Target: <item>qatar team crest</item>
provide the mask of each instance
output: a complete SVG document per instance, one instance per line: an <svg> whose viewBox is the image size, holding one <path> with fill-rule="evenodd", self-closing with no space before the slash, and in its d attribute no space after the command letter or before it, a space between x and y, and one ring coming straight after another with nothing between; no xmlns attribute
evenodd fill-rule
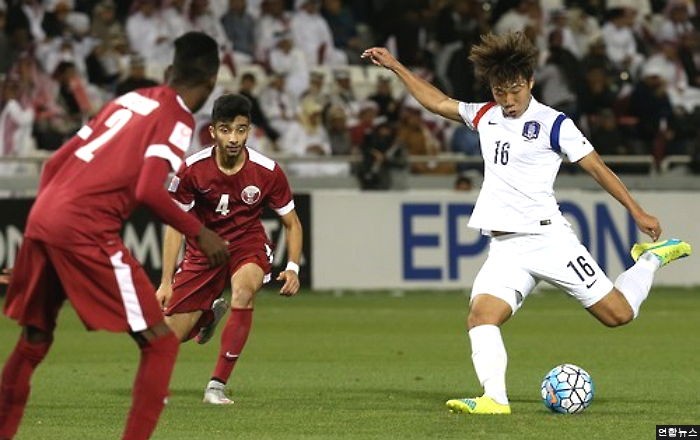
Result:
<svg viewBox="0 0 700 440"><path fill-rule="evenodd" d="M540 123L536 121L529 121L524 124L522 136L528 140L532 140L538 137L540 130Z"/></svg>
<svg viewBox="0 0 700 440"><path fill-rule="evenodd" d="M259 188L253 185L249 185L242 190L241 195L241 199L247 204L252 205L256 203L260 198L261 192Z"/></svg>

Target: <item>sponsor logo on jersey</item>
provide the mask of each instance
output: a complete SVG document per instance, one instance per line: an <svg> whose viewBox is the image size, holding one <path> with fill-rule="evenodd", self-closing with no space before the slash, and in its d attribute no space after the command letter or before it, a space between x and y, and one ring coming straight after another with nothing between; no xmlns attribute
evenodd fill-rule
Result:
<svg viewBox="0 0 700 440"><path fill-rule="evenodd" d="M540 130L540 123L536 121L529 121L524 123L523 129L522 136L528 140L532 140L538 137Z"/></svg>
<svg viewBox="0 0 700 440"><path fill-rule="evenodd" d="M256 203L260 198L261 192L259 188L253 185L249 185L242 190L241 195L241 199L247 204L252 205Z"/></svg>
<svg viewBox="0 0 700 440"><path fill-rule="evenodd" d="M188 149L192 138L192 130L189 126L182 122L178 121L175 125L171 134L168 140L170 143L184 152Z"/></svg>

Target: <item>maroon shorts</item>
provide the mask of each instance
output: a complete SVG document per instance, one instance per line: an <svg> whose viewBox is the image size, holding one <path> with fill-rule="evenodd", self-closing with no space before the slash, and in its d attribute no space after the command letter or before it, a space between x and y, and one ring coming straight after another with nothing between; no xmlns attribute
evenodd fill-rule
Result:
<svg viewBox="0 0 700 440"><path fill-rule="evenodd" d="M271 264L273 258L271 249L267 244L260 243L249 246L239 247L233 251L227 265L211 268L200 263L193 263L187 260L182 260L173 280L173 294L169 305L164 312L167 316L178 313L187 313L200 310L207 312L211 309L212 304L222 293L227 286L234 273L245 264L250 263L258 265L265 274L263 282L268 282L270 278Z"/></svg>
<svg viewBox="0 0 700 440"><path fill-rule="evenodd" d="M163 321L163 316L155 296L155 291L144 270L120 241L107 245L98 244L67 248L61 248L25 237L18 253L4 307L5 314L23 326L32 326L49 332L55 328L58 311L67 297L86 327L91 330L104 330L118 332L138 332Z"/></svg>

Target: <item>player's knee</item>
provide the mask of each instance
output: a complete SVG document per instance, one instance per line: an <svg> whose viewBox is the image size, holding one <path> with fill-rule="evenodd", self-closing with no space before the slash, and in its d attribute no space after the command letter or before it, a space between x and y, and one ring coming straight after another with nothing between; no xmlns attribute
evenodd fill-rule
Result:
<svg viewBox="0 0 700 440"><path fill-rule="evenodd" d="M253 305L254 291L251 289L240 287L236 287L232 290L231 305L232 308L251 308Z"/></svg>
<svg viewBox="0 0 700 440"><path fill-rule="evenodd" d="M18 353L35 367L47 356L53 340L50 333L42 333L42 337L37 337L37 332L27 331L31 328L26 328L17 346ZM35 336L30 336L30 334Z"/></svg>
<svg viewBox="0 0 700 440"><path fill-rule="evenodd" d="M164 319L165 322L169 328L182 343L189 339L188 336L192 330L190 327L190 321L183 319L179 319L180 314L175 314L173 315L165 316Z"/></svg>
<svg viewBox="0 0 700 440"><path fill-rule="evenodd" d="M631 309L627 310L621 309L616 309L609 312L601 322L608 327L617 327L630 323L634 318L634 314Z"/></svg>
<svg viewBox="0 0 700 440"><path fill-rule="evenodd" d="M477 326L484 325L495 325L499 326L505 322L512 315L512 311L510 305L500 299L490 295L479 295L474 297L470 305L469 313L467 319L467 328L471 329Z"/></svg>
<svg viewBox="0 0 700 440"><path fill-rule="evenodd" d="M470 329L482 325L496 325L500 324L499 319L489 310L481 308L471 308L468 315L467 320L467 328Z"/></svg>
<svg viewBox="0 0 700 440"><path fill-rule="evenodd" d="M470 310L467 317L467 328L470 329L482 324L483 317L472 309L470 309Z"/></svg>
<svg viewBox="0 0 700 440"><path fill-rule="evenodd" d="M36 327L31 326L27 326L23 328L22 337L27 341L31 343L52 343L53 339L53 333L49 331L42 330Z"/></svg>

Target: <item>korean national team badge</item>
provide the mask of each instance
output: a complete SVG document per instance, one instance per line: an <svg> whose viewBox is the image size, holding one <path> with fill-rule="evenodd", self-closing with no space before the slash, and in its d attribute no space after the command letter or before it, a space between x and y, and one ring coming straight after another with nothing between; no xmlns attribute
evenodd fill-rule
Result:
<svg viewBox="0 0 700 440"><path fill-rule="evenodd" d="M524 138L528 140L532 140L538 137L540 130L540 123L536 121L527 121L524 125L522 134Z"/></svg>

